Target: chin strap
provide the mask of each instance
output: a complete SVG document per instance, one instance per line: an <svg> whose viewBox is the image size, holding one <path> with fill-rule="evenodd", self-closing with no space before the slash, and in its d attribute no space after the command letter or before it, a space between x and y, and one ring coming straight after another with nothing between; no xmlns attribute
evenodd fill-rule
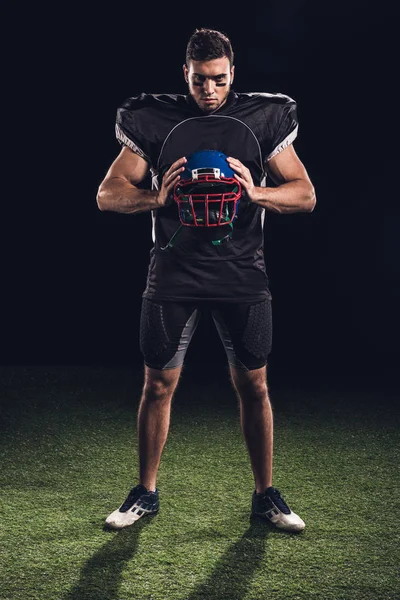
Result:
<svg viewBox="0 0 400 600"><path fill-rule="evenodd" d="M233 223L231 223L229 224L231 229L229 233L225 236L222 238L218 240L213 240L212 243L214 245L220 245L223 241L227 239L231 239L233 234Z"/></svg>
<svg viewBox="0 0 400 600"><path fill-rule="evenodd" d="M168 248L172 248L175 242L174 241L178 235L181 230L183 226L183 224L182 223L172 236L169 241L167 245L163 247L160 247L160 249L164 251L168 249Z"/></svg>
<svg viewBox="0 0 400 600"><path fill-rule="evenodd" d="M175 244L176 239L178 236L183 227L183 224L181 224L172 236L166 246L159 248L163 251L167 250L168 248L172 248ZM212 240L212 244L216 246L219 245L225 240L231 239L233 234L233 223L230 223L229 225L231 229L229 233L227 235L220 239L216 240Z"/></svg>

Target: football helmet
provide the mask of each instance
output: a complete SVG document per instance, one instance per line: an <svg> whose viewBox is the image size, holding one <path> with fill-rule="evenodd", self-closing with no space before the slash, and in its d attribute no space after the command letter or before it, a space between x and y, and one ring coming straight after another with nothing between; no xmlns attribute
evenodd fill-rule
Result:
<svg viewBox="0 0 400 600"><path fill-rule="evenodd" d="M231 225L237 214L238 207L242 194L242 187L240 183L234 176L234 172L229 166L226 155L216 150L202 150L189 155L184 170L181 174L180 179L175 185L173 191L173 197L178 206L179 217L182 225L200 227L210 227Z"/></svg>

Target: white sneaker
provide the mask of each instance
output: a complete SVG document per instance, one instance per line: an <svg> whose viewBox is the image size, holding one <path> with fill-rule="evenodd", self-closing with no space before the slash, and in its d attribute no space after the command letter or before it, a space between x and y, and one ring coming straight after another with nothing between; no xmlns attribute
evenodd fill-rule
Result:
<svg viewBox="0 0 400 600"><path fill-rule="evenodd" d="M301 532L305 527L305 523L298 515L292 512L282 497L278 489L269 486L264 493L253 493L252 502L252 514L258 516L266 518L270 522L278 528L282 529L289 532Z"/></svg>
<svg viewBox="0 0 400 600"><path fill-rule="evenodd" d="M159 509L159 496L157 488L154 492L149 491L142 485L140 484L131 489L126 499L120 507L109 515L105 522L107 526L113 529L121 529L131 525L143 516L157 513Z"/></svg>

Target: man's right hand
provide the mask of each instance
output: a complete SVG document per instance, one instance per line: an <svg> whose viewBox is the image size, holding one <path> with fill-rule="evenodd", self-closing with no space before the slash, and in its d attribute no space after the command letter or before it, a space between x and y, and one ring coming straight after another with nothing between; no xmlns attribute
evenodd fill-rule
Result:
<svg viewBox="0 0 400 600"><path fill-rule="evenodd" d="M157 198L157 202L161 208L163 206L168 206L173 200L172 192L175 185L180 179L180 175L184 170L184 165L187 161L186 157L182 157L174 162L170 167L164 174L159 192Z"/></svg>

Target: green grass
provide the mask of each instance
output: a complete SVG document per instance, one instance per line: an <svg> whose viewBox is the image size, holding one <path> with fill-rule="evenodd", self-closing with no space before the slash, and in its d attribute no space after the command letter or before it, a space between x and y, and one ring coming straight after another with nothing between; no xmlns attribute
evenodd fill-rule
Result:
<svg viewBox="0 0 400 600"><path fill-rule="evenodd" d="M229 384L224 365L208 384L200 371L193 374L190 367L185 370L175 398L170 431L159 474L161 513L119 533L103 530L104 518L122 502L127 491L136 481L136 413L141 387L141 372L121 367L31 367L1 367L2 402L1 541L0 599L8 600L201 600L311 600L399 600L399 479L398 410L390 391L374 386L323 382L318 385L300 382L298 388L280 382L270 387L275 416L274 484L280 488L289 505L305 519L307 526L301 535L287 535L249 518L253 480L239 425L237 402Z"/></svg>

